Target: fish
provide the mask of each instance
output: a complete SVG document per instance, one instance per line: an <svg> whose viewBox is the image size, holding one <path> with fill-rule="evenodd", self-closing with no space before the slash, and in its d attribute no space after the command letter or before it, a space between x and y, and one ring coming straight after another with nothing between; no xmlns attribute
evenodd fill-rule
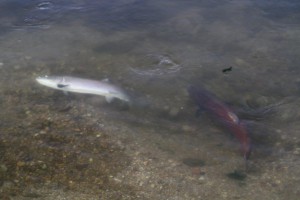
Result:
<svg viewBox="0 0 300 200"><path fill-rule="evenodd" d="M108 80L106 79L102 81L87 79L75 77L67 76L44 76L42 77L38 77L37 76L36 81L42 85L55 89L64 91L65 92L69 92L89 94L99 95L104 96L107 102L109 103L114 99L116 98L126 102L130 102L130 98L129 97L125 92L124 90L114 85L110 84Z"/></svg>
<svg viewBox="0 0 300 200"><path fill-rule="evenodd" d="M191 99L195 102L198 107L206 112L221 125L234 135L240 143L240 148L243 155L244 160L248 160L250 156L251 152L251 141L247 130L245 125L234 112L231 108L220 100L213 94L201 87L197 87L193 86L188 87L188 92Z"/></svg>

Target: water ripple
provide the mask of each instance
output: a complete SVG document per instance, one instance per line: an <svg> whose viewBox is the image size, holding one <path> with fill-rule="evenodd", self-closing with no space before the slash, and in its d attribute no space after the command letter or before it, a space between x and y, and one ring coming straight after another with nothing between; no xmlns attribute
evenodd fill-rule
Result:
<svg viewBox="0 0 300 200"><path fill-rule="evenodd" d="M176 73L180 71L182 67L177 63L172 60L169 55L149 54L145 57L144 61L144 65L143 63L140 68L135 68L131 67L130 70L136 74L138 75L145 76L161 76L170 75Z"/></svg>
<svg viewBox="0 0 300 200"><path fill-rule="evenodd" d="M54 5L53 4L53 3L47 1L39 3L36 7L36 9L41 10L47 10L52 9Z"/></svg>
<svg viewBox="0 0 300 200"><path fill-rule="evenodd" d="M28 5L26 9L22 12L18 18L19 18L16 23L12 26L13 29L18 30L22 30L28 28L41 28L43 29L51 27L53 23L57 22L72 11L80 11L84 9L84 7L73 4L66 4L63 2L54 3L50 1L44 1L29 5Z"/></svg>

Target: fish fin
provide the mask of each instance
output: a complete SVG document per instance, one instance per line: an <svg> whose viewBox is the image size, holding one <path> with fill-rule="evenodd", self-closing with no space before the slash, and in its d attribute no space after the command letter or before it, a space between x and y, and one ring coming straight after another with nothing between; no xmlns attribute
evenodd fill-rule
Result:
<svg viewBox="0 0 300 200"><path fill-rule="evenodd" d="M63 88L68 86L69 85L65 84L58 83L57 86L59 88Z"/></svg>
<svg viewBox="0 0 300 200"><path fill-rule="evenodd" d="M103 82L108 82L106 83L110 82L109 78L102 79Z"/></svg>
<svg viewBox="0 0 300 200"><path fill-rule="evenodd" d="M115 97L109 96L105 96L106 101L109 103L111 103Z"/></svg>

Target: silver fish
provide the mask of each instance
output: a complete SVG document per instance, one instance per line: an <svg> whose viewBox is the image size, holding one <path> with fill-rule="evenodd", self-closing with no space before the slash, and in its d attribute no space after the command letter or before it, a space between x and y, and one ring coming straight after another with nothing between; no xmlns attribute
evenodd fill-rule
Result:
<svg viewBox="0 0 300 200"><path fill-rule="evenodd" d="M43 76L45 77L40 77L36 78L36 81L41 84L45 86L66 92L70 92L90 94L100 95L105 97L107 102L110 102L115 98L128 102L130 102L130 99L128 95L120 88L111 84L107 81L106 80L102 81L93 80L74 77L66 76Z"/></svg>

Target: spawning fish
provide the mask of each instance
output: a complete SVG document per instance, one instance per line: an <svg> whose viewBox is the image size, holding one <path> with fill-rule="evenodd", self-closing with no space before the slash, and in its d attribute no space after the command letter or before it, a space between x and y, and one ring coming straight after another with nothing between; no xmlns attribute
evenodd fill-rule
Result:
<svg viewBox="0 0 300 200"><path fill-rule="evenodd" d="M130 102L129 96L120 88L111 84L106 81L100 81L80 78L67 76L43 76L45 77L40 77L36 78L37 82L48 87L60 90L67 92L83 93L88 94L92 94L104 96L106 98L107 102L110 102L115 98L128 102Z"/></svg>
<svg viewBox="0 0 300 200"><path fill-rule="evenodd" d="M251 152L251 143L245 125L241 122L236 114L229 107L219 100L219 99L209 92L201 88L197 88L194 86L189 86L188 91L190 96L199 107L203 109L213 118L217 120L217 121L231 132L233 133L240 143L243 156L245 160L248 160Z"/></svg>

